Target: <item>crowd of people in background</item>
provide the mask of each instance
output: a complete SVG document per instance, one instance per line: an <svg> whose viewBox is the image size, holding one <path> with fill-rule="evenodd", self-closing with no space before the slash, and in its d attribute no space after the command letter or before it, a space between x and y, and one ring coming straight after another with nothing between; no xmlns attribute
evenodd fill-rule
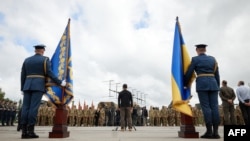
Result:
<svg viewBox="0 0 250 141"><path fill-rule="evenodd" d="M120 126L120 114L118 109L116 105L112 102L100 102L96 109L94 106L78 107L75 105L71 106L67 106L68 114L68 126L90 126L88 127L95 126ZM134 103L132 114L132 120L133 126L180 126L180 112L176 111L170 106L155 107L151 106L148 110L145 106L141 106L138 104ZM18 123L18 110L15 102L8 102L4 100L1 100L0 109L0 120L2 126L12 126ZM44 102L40 105L37 117L37 121L36 126L53 126L53 120L55 113L56 107L48 102ZM205 124L203 119L203 115L199 105L191 106L193 113L193 121L195 126L204 126ZM239 105L234 105L235 109L234 114L236 121L236 125L244 125L244 119L241 112ZM221 121L219 126L223 126L225 123L225 119L223 111L223 106L221 105L219 106L220 116Z"/></svg>
<svg viewBox="0 0 250 141"><path fill-rule="evenodd" d="M16 117L18 109L17 106L17 102L2 99L1 101L0 99L0 117L1 125L4 126L14 126L14 122L16 122Z"/></svg>
<svg viewBox="0 0 250 141"><path fill-rule="evenodd" d="M94 107L85 107L84 109L78 108L75 104L73 107L67 106L68 112L68 126L120 126L120 115L119 111L114 107L109 107L106 105L103 107L99 107L95 109ZM132 115L132 122L134 126L180 126L180 113L171 107L163 106L161 108L151 106L149 110L144 106L142 108L140 105L134 104ZM13 102L2 100L0 102L0 120L2 126L14 126L18 121L18 111L16 103L17 102ZM49 126L53 125L53 120L55 113L56 107L44 101L39 108L37 119L37 126ZM192 106L194 126L204 126L203 116L202 112L198 106ZM235 111L234 115L236 120L236 125L244 125L244 119L241 112L239 105L235 105ZM221 121L220 125L224 125L224 120L223 107L221 104L219 108Z"/></svg>
<svg viewBox="0 0 250 141"><path fill-rule="evenodd" d="M108 104L104 104L104 106L100 106L96 108L92 107L79 108L75 105L71 106L67 106L68 114L68 126L120 126L120 114L118 109L114 106L108 106ZM161 108L157 107L150 106L149 111L145 106L141 106L137 104L134 104L132 114L132 120L133 126L180 126L180 113L171 107L163 106ZM16 102L13 102L4 100L0 100L0 120L2 126L11 126L18 125L18 113L20 109L17 108ZM44 102L40 105L37 117L37 121L36 125L41 126L52 126L56 107L52 105L47 102ZM204 126L203 114L200 108L196 105L191 107L193 112L193 121L195 126ZM234 116L236 125L244 125L244 119L241 112L239 105L235 104ZM221 121L220 126L227 124L225 118L223 110L223 105L219 105L220 117Z"/></svg>
<svg viewBox="0 0 250 141"><path fill-rule="evenodd" d="M82 107L80 105L76 106L73 102L71 106L67 105L68 117L68 126L120 126L120 110L118 109L118 105L113 102L100 102L97 106L97 108L93 105L90 106L86 105ZM231 87L227 86L227 80L222 80L222 86L219 92L222 103L219 107L220 122L220 126L225 125L245 125L249 124L247 113L250 112L245 110L242 114L242 106L246 107L249 100L245 102L241 100L242 95L240 95L241 89L244 85L242 81L239 81L239 87L235 92ZM141 106L137 103L133 103L133 109L131 114L133 126L180 126L180 113L171 107L171 105L167 106L157 107L150 106L148 110L146 106ZM21 106L17 106L17 102L6 99L0 99L0 122L2 126L14 126L14 124L19 125L20 118L20 114ZM56 108L52 103L46 101L42 101L38 111L36 125L39 126L52 126L55 114ZM193 113L193 122L195 126L205 126L203 115L200 105L196 104L195 106L191 106ZM240 103L239 105L232 102L238 97L240 97ZM244 95L248 98L250 98L250 95ZM19 132L20 128L21 127L17 126Z"/></svg>

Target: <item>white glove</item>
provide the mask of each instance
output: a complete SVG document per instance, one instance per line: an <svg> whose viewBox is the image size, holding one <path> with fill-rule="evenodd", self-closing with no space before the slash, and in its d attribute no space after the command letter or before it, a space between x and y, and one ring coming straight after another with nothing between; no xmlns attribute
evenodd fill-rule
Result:
<svg viewBox="0 0 250 141"><path fill-rule="evenodd" d="M66 80L64 80L61 82L61 86L64 87L66 86Z"/></svg>

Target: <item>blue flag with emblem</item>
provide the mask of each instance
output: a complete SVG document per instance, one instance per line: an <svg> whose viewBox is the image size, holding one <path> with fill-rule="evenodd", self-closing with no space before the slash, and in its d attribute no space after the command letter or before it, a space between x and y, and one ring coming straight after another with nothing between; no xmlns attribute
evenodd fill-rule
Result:
<svg viewBox="0 0 250 141"><path fill-rule="evenodd" d="M176 21L174 37L174 41L172 59L172 75L171 79L172 87L172 105L174 109L182 113L187 115L192 116L192 112L191 108L189 104L189 101L191 97L190 87L185 88L184 90L184 75L187 70L189 65L191 64L190 58L188 53L183 39L179 22L177 16ZM190 82L189 81L190 85L188 86L191 86L191 84L195 77L194 73L193 76Z"/></svg>
<svg viewBox="0 0 250 141"><path fill-rule="evenodd" d="M47 97L53 104L58 105L65 105L69 103L73 98L73 79L72 62L71 53L70 34L70 19L69 19L65 30L54 53L51 59L51 68L52 70L57 76L60 80L66 80L67 84L67 86L66 87L62 87L55 84L52 80L48 79L46 83L47 89L46 95Z"/></svg>

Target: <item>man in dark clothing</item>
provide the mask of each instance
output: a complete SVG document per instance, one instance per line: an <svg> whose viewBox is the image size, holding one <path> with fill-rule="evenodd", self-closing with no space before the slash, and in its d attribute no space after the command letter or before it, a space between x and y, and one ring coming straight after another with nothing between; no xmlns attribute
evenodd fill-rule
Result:
<svg viewBox="0 0 250 141"><path fill-rule="evenodd" d="M21 122L21 116L22 108L20 108L20 110L18 112L18 117L17 115L18 120L17 131L20 131L22 129Z"/></svg>
<svg viewBox="0 0 250 141"><path fill-rule="evenodd" d="M17 109L17 102L12 102L11 108L10 121L10 125L13 126L14 126L14 123L16 119Z"/></svg>
<svg viewBox="0 0 250 141"><path fill-rule="evenodd" d="M120 111L117 109L116 108L115 115L115 126L120 126Z"/></svg>
<svg viewBox="0 0 250 141"><path fill-rule="evenodd" d="M137 108L135 107L136 105L135 103L132 111L132 124L136 126L137 124L137 116L138 118L137 112Z"/></svg>
<svg viewBox="0 0 250 141"><path fill-rule="evenodd" d="M147 126L147 123L148 111L146 108L146 107L147 106L143 107L142 111L143 121L143 126Z"/></svg>
<svg viewBox="0 0 250 141"><path fill-rule="evenodd" d="M95 122L95 126L98 126L98 121L100 116L100 112L99 107L95 112L95 118L94 116Z"/></svg>
<svg viewBox="0 0 250 141"><path fill-rule="evenodd" d="M3 106L4 102L4 101L0 99L0 121L2 121L2 117L4 108L4 104ZM3 125L2 124L2 126L3 126Z"/></svg>
<svg viewBox="0 0 250 141"><path fill-rule="evenodd" d="M118 100L118 107L120 111L121 125L121 131L124 131L125 129L125 118L127 122L128 123L129 131L133 130L132 129L132 121L131 114L133 106L133 98L131 92L127 90L127 84L123 84L123 90L119 93Z"/></svg>

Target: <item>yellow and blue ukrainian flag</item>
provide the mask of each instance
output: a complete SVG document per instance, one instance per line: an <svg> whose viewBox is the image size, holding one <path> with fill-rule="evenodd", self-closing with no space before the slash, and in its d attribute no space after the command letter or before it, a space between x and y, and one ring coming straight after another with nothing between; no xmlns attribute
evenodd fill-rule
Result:
<svg viewBox="0 0 250 141"><path fill-rule="evenodd" d="M172 59L172 74L171 78L172 88L172 105L174 109L184 114L185 114L193 117L191 108L189 104L189 101L191 97L190 87L188 87L184 90L184 75L187 70L189 65L190 65L190 58L188 53L183 39L179 22L177 16L176 21L174 37L174 41ZM193 73L193 77L190 82L190 86L195 76Z"/></svg>
<svg viewBox="0 0 250 141"><path fill-rule="evenodd" d="M51 59L51 68L53 72L57 75L60 80L66 80L67 84L67 87L63 87L55 85L50 79L48 79L46 84L47 88L47 92L46 95L51 102L56 105L65 105L69 103L73 98L73 79L72 62L71 53L70 34L70 19L69 19L65 30L54 53Z"/></svg>

